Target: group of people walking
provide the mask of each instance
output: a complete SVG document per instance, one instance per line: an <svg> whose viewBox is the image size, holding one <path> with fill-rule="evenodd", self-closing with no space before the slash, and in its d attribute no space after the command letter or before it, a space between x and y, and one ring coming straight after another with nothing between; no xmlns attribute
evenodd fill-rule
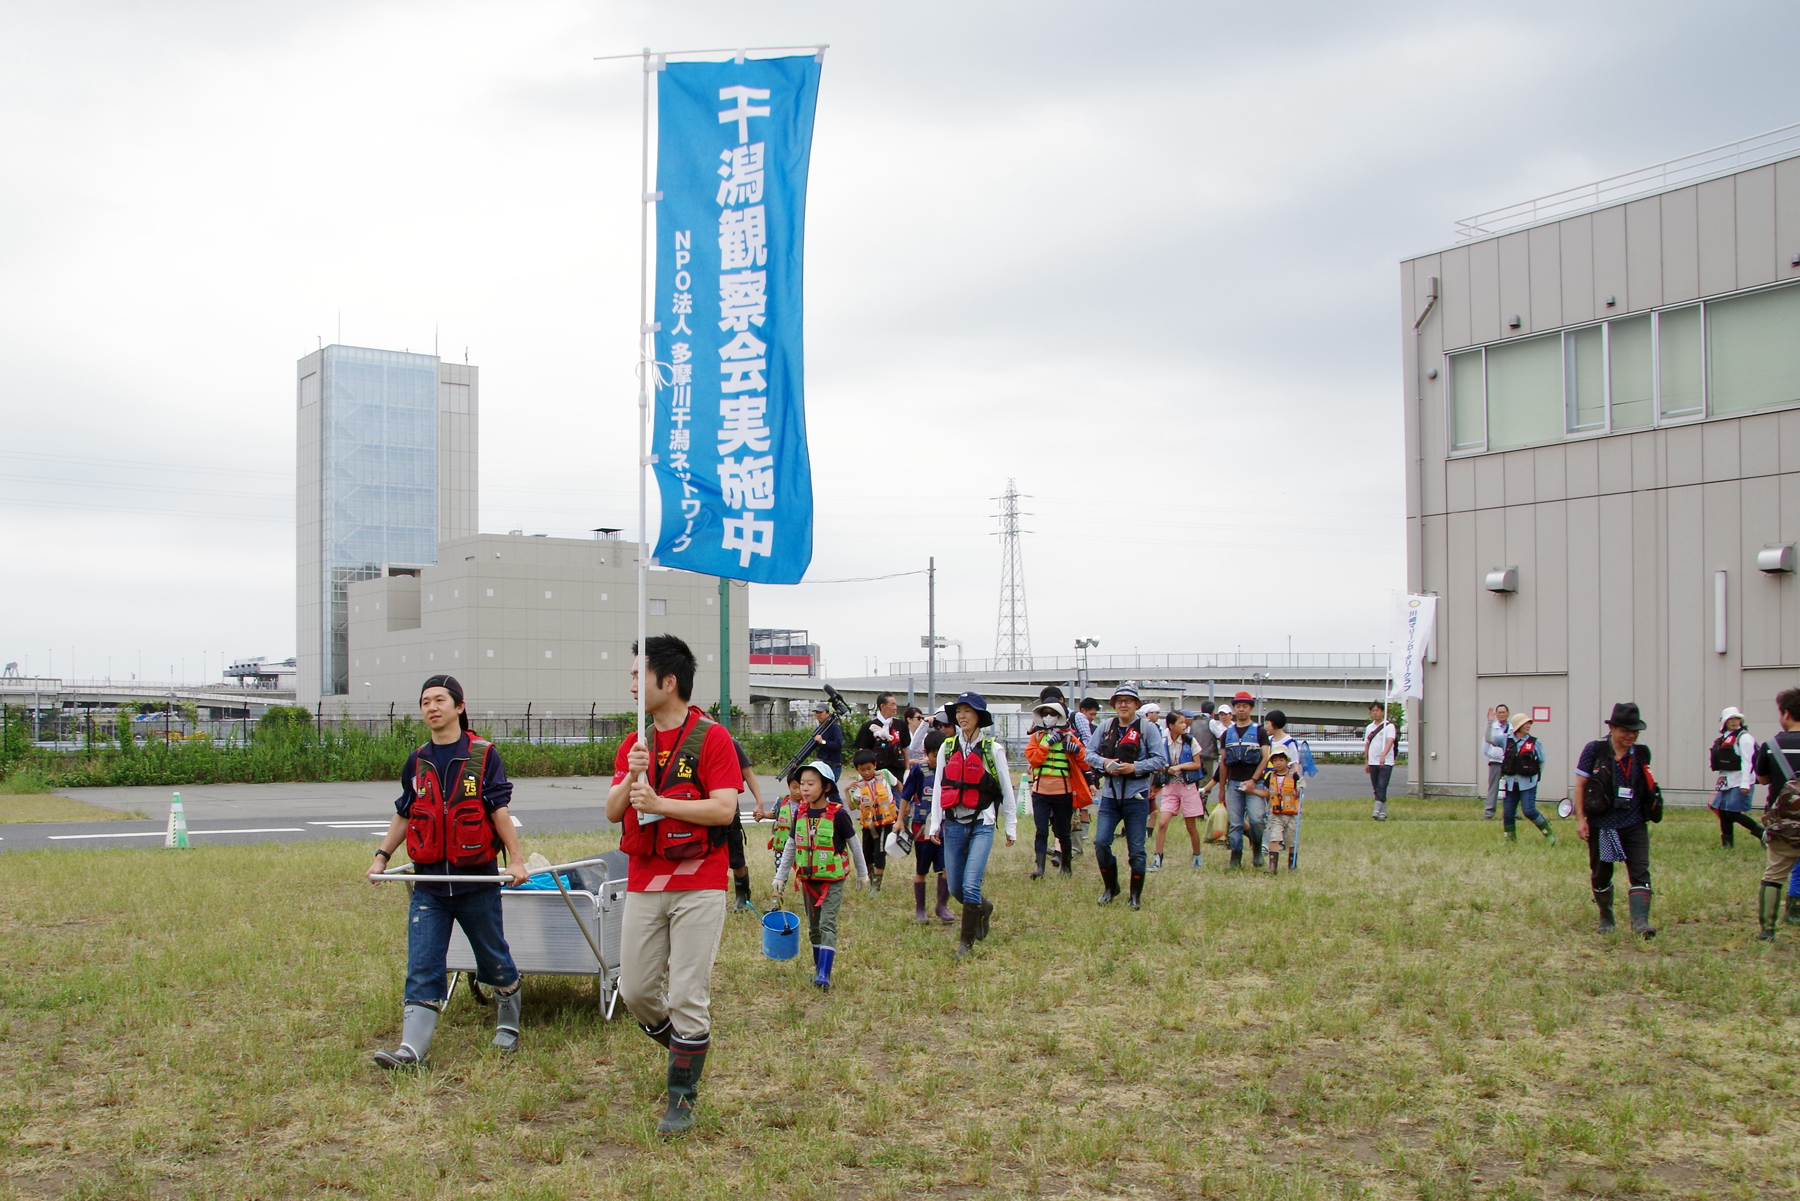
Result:
<svg viewBox="0 0 1800 1201"><path fill-rule="evenodd" d="M648 717L649 746L630 733L618 749L606 810L630 863L620 939L620 997L645 1033L666 1052L666 1107L657 1129L667 1135L689 1130L711 1041L710 986L733 881L739 908L751 910L738 795L752 790L757 820L773 817L774 894L781 899L791 880L807 918L816 987L831 988L843 895L852 874L877 895L891 854L914 857L914 921L962 925L955 955L967 956L989 933L996 908L983 883L996 838L1015 844L1019 810L1006 748L983 696L967 691L929 717L884 695L854 737L851 774L842 770L843 738L827 712L811 736L811 754L783 780L787 793L767 809L743 749L690 701L697 659L679 637L650 637L631 675ZM1033 880L1070 875L1090 812L1101 905L1142 906L1147 874L1163 869L1167 830L1177 816L1185 820L1198 870L1208 796L1225 809L1230 870L1241 869L1246 840L1255 866L1274 873L1297 846L1308 755L1277 710L1253 721L1254 698L1239 692L1225 708L1161 713L1126 682L1109 697L1110 716L1088 697L1072 712L1059 688L1042 691L1026 741L1024 774L1035 828ZM520 1041L521 979L504 938L500 886L524 884L528 874L508 808L512 790L496 747L471 731L459 682L439 674L422 686L419 711L431 738L405 762L395 814L367 871L374 877L405 844L415 877L408 921L408 961L400 1045L373 1057L385 1069L423 1063L449 990L446 957L453 925L463 928L476 962L475 979L496 993L495 1046L512 1052ZM1758 897L1762 940L1774 938L1787 888L1786 921L1800 925L1800 688L1777 697L1779 733L1759 741L1739 709L1726 709L1709 755L1722 846L1741 828L1764 841L1768 858ZM1649 825L1661 820L1662 802L1637 705L1615 704L1606 735L1581 749L1569 808L1588 850L1591 891L1602 933L1614 930L1614 866L1626 865L1630 929L1652 938ZM1555 835L1535 801L1546 755L1529 717L1496 705L1483 738L1491 769L1486 814L1500 813L1509 840L1520 812L1554 845ZM1383 820L1398 731L1377 701L1363 739L1377 820ZM1758 785L1768 790L1761 824L1752 815ZM1126 846L1123 880L1115 844L1122 831ZM1155 812L1155 852L1147 850Z"/></svg>

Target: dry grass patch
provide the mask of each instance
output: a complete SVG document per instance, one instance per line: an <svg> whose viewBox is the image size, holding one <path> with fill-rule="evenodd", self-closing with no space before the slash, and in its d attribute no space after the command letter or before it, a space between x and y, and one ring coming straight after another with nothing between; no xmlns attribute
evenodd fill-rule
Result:
<svg viewBox="0 0 1800 1201"><path fill-rule="evenodd" d="M882 896L847 901L837 987L828 998L808 987L806 967L764 960L754 920L731 918L715 980L716 1041L696 1136L666 1148L652 1134L663 1063L630 1021L600 1022L591 985L546 977L527 981L524 1050L510 1061L486 1048L492 1016L460 995L442 1023L431 1069L413 1077L378 1074L366 1056L397 1036L404 954L402 891L359 884L363 843L8 855L0 882L0 1037L0 1197L966 1198L1011 1196L1265 1198L1778 1197L1800 1187L1800 1125L1795 1119L1798 929L1768 947L1753 943L1757 849L1718 850L1710 815L1677 813L1654 834L1659 939L1594 936L1581 845L1500 844L1496 824L1469 820L1467 803L1411 803L1385 827L1359 820L1363 801L1309 806L1302 874L1270 879L1180 866L1151 876L1143 912L1097 908L1091 857L1072 880L1029 881L1026 847L996 853L990 872L995 932L968 963L953 963L954 928L913 926L907 874L894 871ZM552 856L593 849L591 839L527 840ZM753 877L766 888L768 852L756 849Z"/></svg>
<svg viewBox="0 0 1800 1201"><path fill-rule="evenodd" d="M20 794L0 794L0 824L104 821L121 820L142 820L145 815L135 812L122 812L48 793Z"/></svg>

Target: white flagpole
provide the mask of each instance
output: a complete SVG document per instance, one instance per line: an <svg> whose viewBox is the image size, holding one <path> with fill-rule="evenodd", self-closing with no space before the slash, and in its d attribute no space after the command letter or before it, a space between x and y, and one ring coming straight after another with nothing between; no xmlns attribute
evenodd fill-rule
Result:
<svg viewBox="0 0 1800 1201"><path fill-rule="evenodd" d="M640 530L637 563L637 654L633 665L638 674L637 703L637 726L639 743L651 755L654 749L646 729L646 714L644 657L647 639L647 572L648 564L647 491L648 473L652 458L649 450L651 374L655 369L648 289L648 262L649 224L653 202L649 181L649 111L651 99L651 79L656 63L649 48L643 49L643 82L640 233L640 347L639 380L638 481Z"/></svg>

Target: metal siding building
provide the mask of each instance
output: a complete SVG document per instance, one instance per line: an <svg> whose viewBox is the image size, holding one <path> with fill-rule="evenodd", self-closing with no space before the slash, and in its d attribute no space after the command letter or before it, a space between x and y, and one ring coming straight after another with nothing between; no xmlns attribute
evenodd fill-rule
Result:
<svg viewBox="0 0 1800 1201"><path fill-rule="evenodd" d="M1776 729L1772 696L1800 682L1800 586L1793 573L1758 570L1764 547L1800 540L1800 157L1788 157L1494 235L1474 226L1475 240L1402 263L1401 282L1406 408L1409 589L1440 596L1436 640L1412 718L1413 780L1430 792L1469 793L1486 784L1479 742L1487 706L1548 707L1546 791L1553 800L1567 793L1575 755L1618 700L1640 703L1663 786L1684 801L1711 794L1705 754L1725 705L1741 705L1759 737ZM1516 592L1488 591L1487 572L1516 566Z"/></svg>

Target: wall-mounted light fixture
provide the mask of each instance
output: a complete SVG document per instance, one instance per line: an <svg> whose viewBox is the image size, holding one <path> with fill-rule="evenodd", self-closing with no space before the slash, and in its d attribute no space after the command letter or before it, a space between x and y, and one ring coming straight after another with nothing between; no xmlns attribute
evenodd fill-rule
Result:
<svg viewBox="0 0 1800 1201"><path fill-rule="evenodd" d="M1797 563L1796 546L1793 542L1783 544L1767 544L1757 554L1757 566L1760 571L1771 574L1796 572Z"/></svg>
<svg viewBox="0 0 1800 1201"><path fill-rule="evenodd" d="M1729 647L1728 608L1728 571L1721 569L1714 573L1714 653L1719 654L1727 654Z"/></svg>
<svg viewBox="0 0 1800 1201"><path fill-rule="evenodd" d="M1518 569L1515 565L1491 570L1485 575L1484 586L1488 591L1498 593L1516 593L1518 586Z"/></svg>
<svg viewBox="0 0 1800 1201"><path fill-rule="evenodd" d="M1522 319L1519 314L1515 314L1510 317L1508 324L1509 328L1514 329L1520 329L1522 324Z"/></svg>
<svg viewBox="0 0 1800 1201"><path fill-rule="evenodd" d="M1439 371L1435 368L1431 368L1426 371L1426 378L1433 380L1437 379L1439 376Z"/></svg>
<svg viewBox="0 0 1800 1201"><path fill-rule="evenodd" d="M1609 295L1604 302L1606 307L1610 308L1616 306L1617 300L1615 295Z"/></svg>

